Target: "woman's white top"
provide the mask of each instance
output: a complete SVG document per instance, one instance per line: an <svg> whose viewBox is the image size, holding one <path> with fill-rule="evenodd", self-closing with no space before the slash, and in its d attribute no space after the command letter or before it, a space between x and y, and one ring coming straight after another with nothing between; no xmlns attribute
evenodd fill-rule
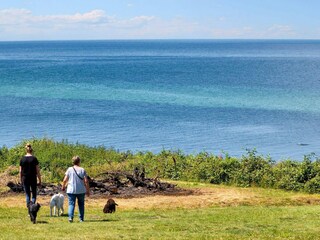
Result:
<svg viewBox="0 0 320 240"><path fill-rule="evenodd" d="M87 177L86 171L81 167L69 167L66 172L65 174L68 178L68 182L67 189L66 193L75 194L81 194L86 193L86 188L84 182L84 177ZM81 177L82 179L78 178ZM77 171L77 175L76 173Z"/></svg>

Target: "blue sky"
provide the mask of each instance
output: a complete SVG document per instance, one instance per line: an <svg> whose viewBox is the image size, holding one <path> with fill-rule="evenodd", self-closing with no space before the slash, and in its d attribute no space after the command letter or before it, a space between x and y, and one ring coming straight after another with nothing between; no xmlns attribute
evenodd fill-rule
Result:
<svg viewBox="0 0 320 240"><path fill-rule="evenodd" d="M0 0L0 41L13 40L34 40L113 39L320 39L320 19L319 14L320 0L183 0Z"/></svg>

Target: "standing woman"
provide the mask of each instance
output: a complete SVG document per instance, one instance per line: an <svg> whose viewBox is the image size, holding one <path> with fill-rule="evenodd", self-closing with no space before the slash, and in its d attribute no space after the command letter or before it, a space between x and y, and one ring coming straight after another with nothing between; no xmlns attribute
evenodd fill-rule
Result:
<svg viewBox="0 0 320 240"><path fill-rule="evenodd" d="M32 197L31 201L34 203L36 202L37 192L37 178L39 181L39 185L41 185L41 177L40 172L39 163L36 157L32 155L33 151L32 147L30 143L27 143L25 147L26 151L26 155L21 158L20 163L20 167L19 169L21 182L23 185L25 191L27 207L29 206L30 202L31 193L32 193Z"/></svg>
<svg viewBox="0 0 320 240"><path fill-rule="evenodd" d="M84 214L85 196L86 193L89 198L90 194L89 185L87 176L86 172L80 165L80 157L75 155L72 159L73 167L69 167L66 172L63 180L62 187L63 192L67 184L67 190L66 192L68 196L69 205L68 210L69 222L73 222L75 205L76 203L76 198L78 201L80 223L84 221Z"/></svg>

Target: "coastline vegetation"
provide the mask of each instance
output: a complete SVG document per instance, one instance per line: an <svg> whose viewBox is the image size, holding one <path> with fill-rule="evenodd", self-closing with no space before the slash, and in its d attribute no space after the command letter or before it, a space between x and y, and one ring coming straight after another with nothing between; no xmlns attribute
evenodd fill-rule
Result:
<svg viewBox="0 0 320 240"><path fill-rule="evenodd" d="M32 224L26 213L24 194L2 195L0 199L0 239L70 239L70 232L74 233L73 237L79 239L273 239L319 239L319 194L310 195L302 192L315 193L320 192L320 159L313 154L307 155L302 162L288 160L276 162L269 158L261 156L254 150L239 158L230 157L229 155L219 156L203 152L196 155L184 154L180 151L172 151L164 150L157 154L149 152L123 152L103 147L90 147L79 143L73 144L63 141L58 142L47 138L25 140L12 148L0 147L0 171L17 177L20 158L25 154L24 146L26 142L30 142L40 163L43 182L60 183L66 168L70 166L72 155L79 155L82 159L82 164L92 178L105 171L131 171L136 167L145 169L147 176L175 180L171 181L184 188L196 189L197 194L185 196L146 196L142 198L116 198L119 205L115 214L105 215L102 210L107 198L87 198L85 223L74 222L66 225L68 215L64 214L60 217L50 217L49 196L39 196L42 206L37 219L37 224ZM77 231L81 226L81 232ZM285 191L277 189L292 190Z"/></svg>
<svg viewBox="0 0 320 240"><path fill-rule="evenodd" d="M290 191L300 191L310 193L320 193L320 158L313 154L306 155L302 161L284 160L277 162L268 157L263 156L258 154L256 150L248 150L246 155L239 158L232 157L227 154L224 156L219 156L205 152L201 152L195 155L191 154L185 154L180 151L163 150L159 153L145 152L141 152L133 153L129 151L121 152L111 148L106 148L102 146L92 147L82 144L77 143L73 144L65 140L59 142L46 138L41 139L31 139L25 140L11 148L4 146L0 148L0 172L5 170L11 166L19 166L20 157L24 155L24 147L26 142L30 142L40 163L41 170L44 182L50 182L57 183L62 181L66 168L70 166L72 156L79 155L82 160L82 164L86 169L89 176L94 177L103 172L110 171L126 171L131 172L135 167L144 168L147 176L152 177L158 177L167 179L210 183L244 187L258 187L289 190ZM14 175L18 174L18 168L12 168L10 174Z"/></svg>

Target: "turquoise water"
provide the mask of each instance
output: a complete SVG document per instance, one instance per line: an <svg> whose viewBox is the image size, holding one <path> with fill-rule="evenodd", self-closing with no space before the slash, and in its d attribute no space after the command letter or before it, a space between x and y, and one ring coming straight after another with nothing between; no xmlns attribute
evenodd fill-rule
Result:
<svg viewBox="0 0 320 240"><path fill-rule="evenodd" d="M79 142L93 146L102 145L122 150L159 152L163 149L181 150L187 153L197 153L202 150L219 154L225 152L237 156L244 154L246 148L256 148L259 153L272 156L276 160L284 158L302 159L303 155L319 151L320 95L320 41L177 41L153 41L65 41L43 42L0 42L0 111L1 115L0 140L1 145L12 146L25 138L46 136L58 140L67 139L71 142Z"/></svg>

